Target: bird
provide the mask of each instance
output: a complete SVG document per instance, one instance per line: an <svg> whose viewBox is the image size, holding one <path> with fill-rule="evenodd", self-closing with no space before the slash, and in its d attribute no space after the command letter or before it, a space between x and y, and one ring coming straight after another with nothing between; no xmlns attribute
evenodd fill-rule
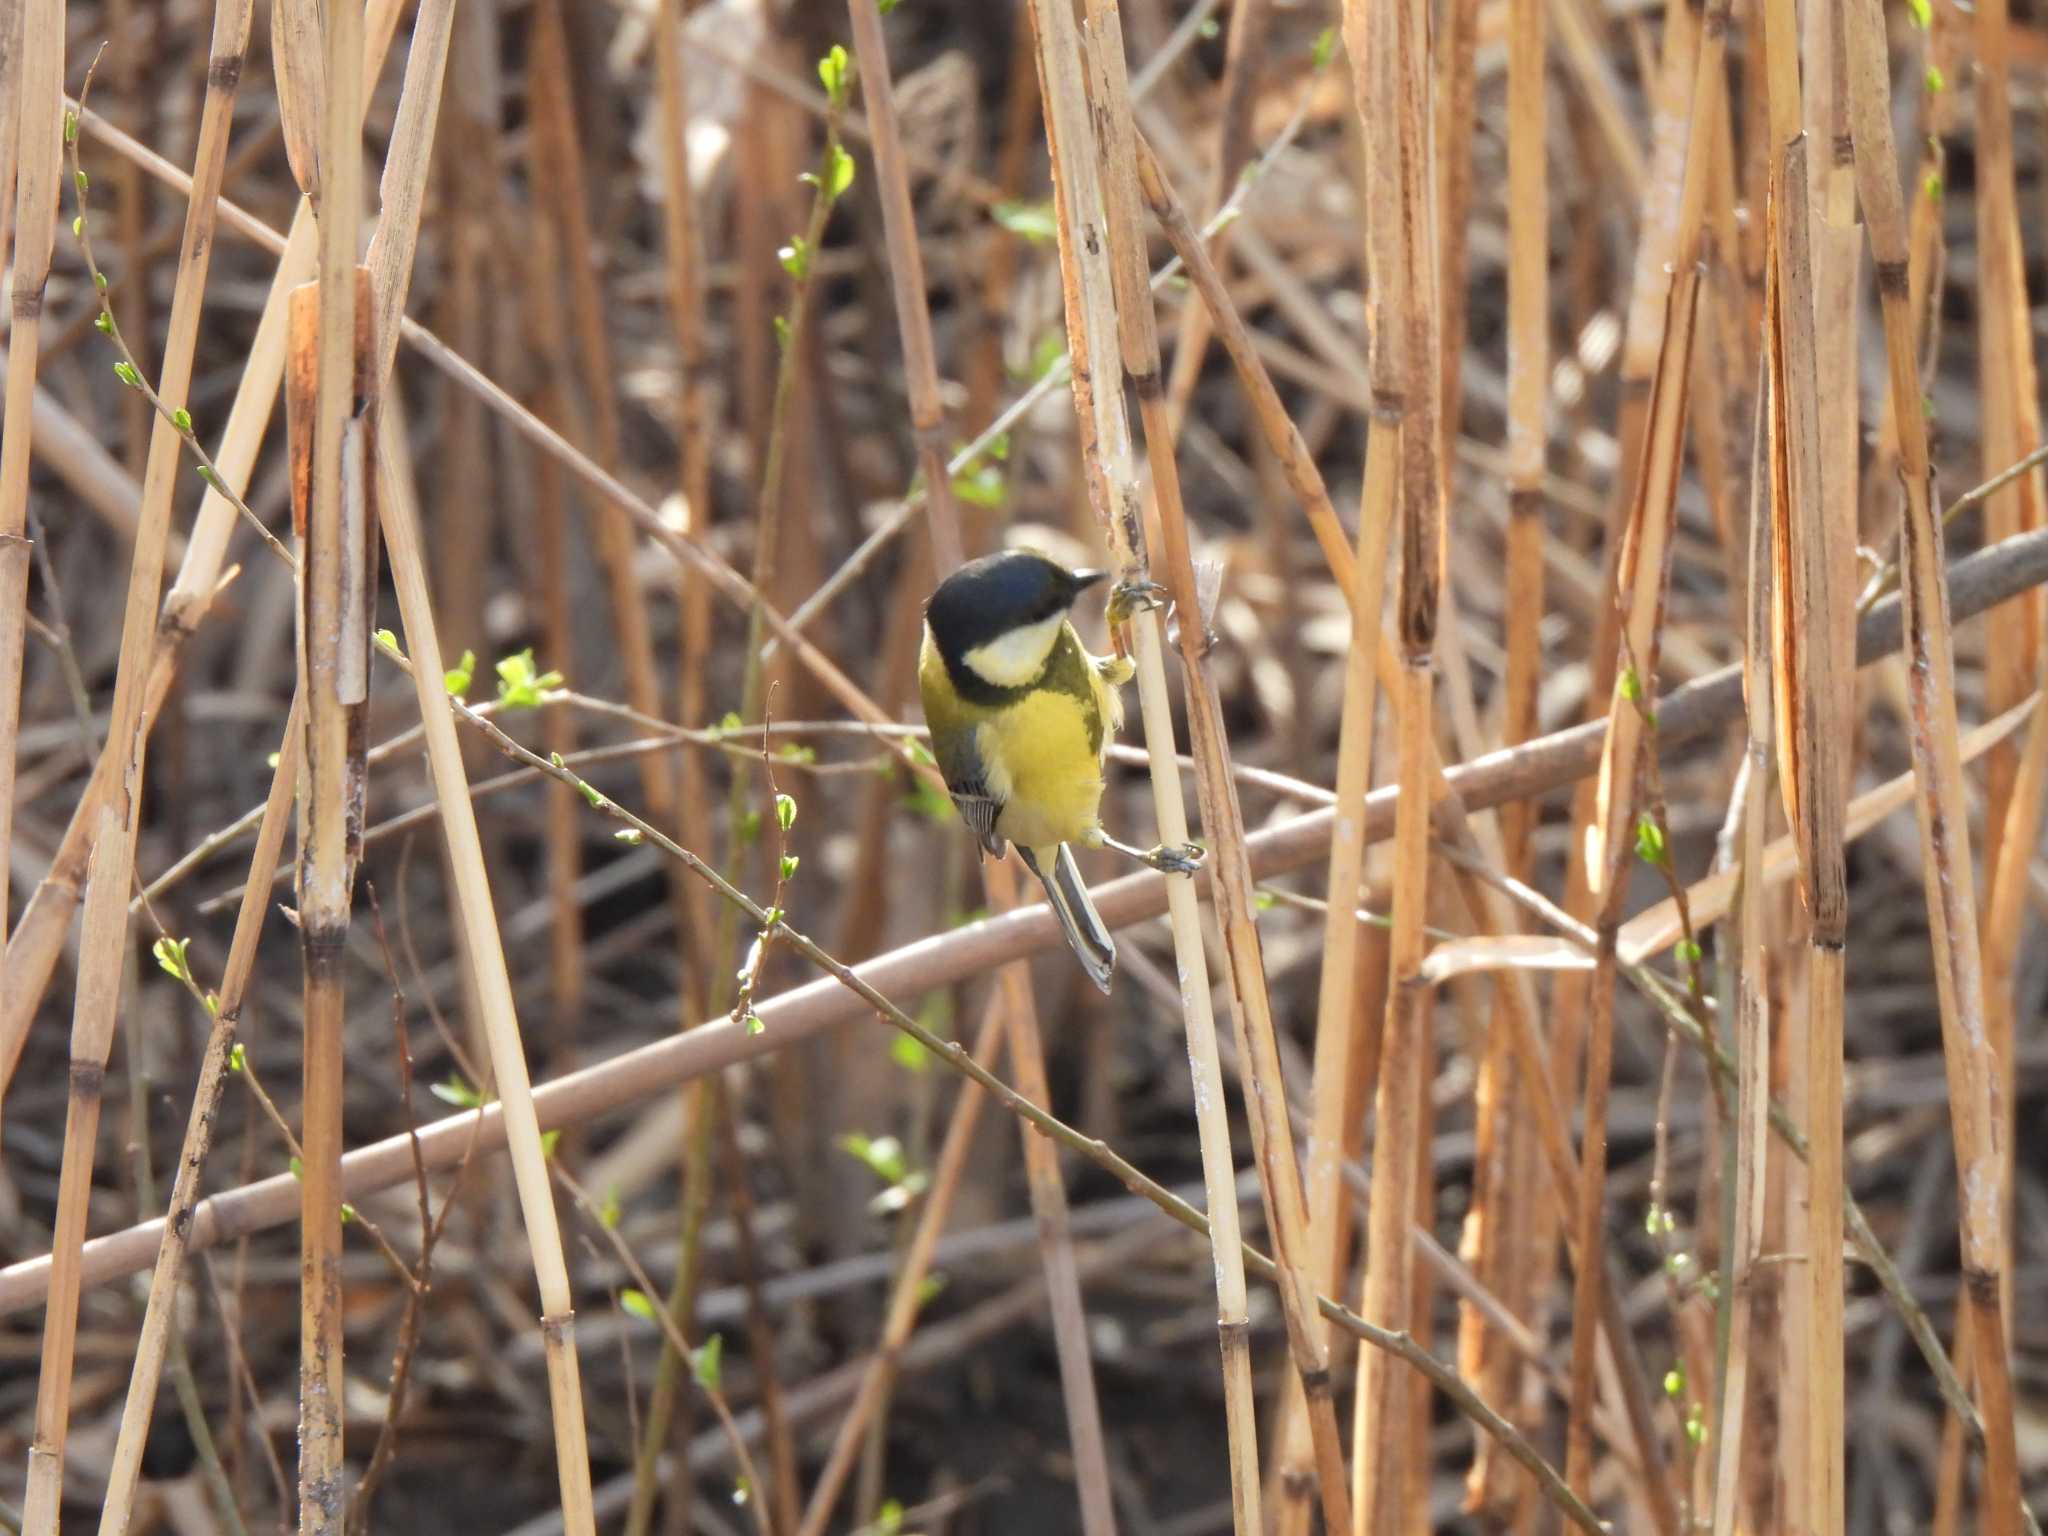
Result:
<svg viewBox="0 0 2048 1536"><path fill-rule="evenodd" d="M927 601L917 677L932 751L954 804L984 854L1000 858L1010 844L1043 887L1070 948L1091 980L1107 995L1116 959L1115 943L1090 898L1071 849L1109 847L1163 872L1192 874L1203 854L1192 844L1139 849L1108 836L1099 820L1107 746L1123 720L1119 689L1135 672L1130 658L1089 654L1067 615L1079 596L1107 578L1105 570L1071 570L1034 549L1006 549L965 563L939 583ZM1107 604L1113 624L1160 604L1163 589L1140 576L1117 583Z"/></svg>

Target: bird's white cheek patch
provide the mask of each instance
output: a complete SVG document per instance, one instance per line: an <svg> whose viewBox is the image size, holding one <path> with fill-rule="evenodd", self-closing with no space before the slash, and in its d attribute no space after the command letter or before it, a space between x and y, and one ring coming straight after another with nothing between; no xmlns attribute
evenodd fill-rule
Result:
<svg viewBox="0 0 2048 1536"><path fill-rule="evenodd" d="M1064 614L1057 614L1038 623L1017 628L965 653L964 662L979 676L996 687L1020 687L1035 680L1043 669L1064 620Z"/></svg>

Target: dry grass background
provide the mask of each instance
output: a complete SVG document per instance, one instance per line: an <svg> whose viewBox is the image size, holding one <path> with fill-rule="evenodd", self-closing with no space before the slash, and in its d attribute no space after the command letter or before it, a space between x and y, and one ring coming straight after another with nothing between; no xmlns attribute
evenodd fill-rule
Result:
<svg viewBox="0 0 2048 1536"><path fill-rule="evenodd" d="M2048 222L2048 14L2007 0L1672 0L1021 0L1012 6L752 0L8 0L0 6L0 237L10 260L0 518L0 1526L135 1531L1287 1532L2032 1531L2048 1480L2048 1168L2039 1135L2048 985L2040 347ZM1115 635L1140 673L1105 819L1128 842L1205 840L1198 880L1087 866L1123 942L1114 996L1090 989L1003 865L976 867L914 734L918 608L939 571L1002 540L1156 576L1176 605Z"/></svg>

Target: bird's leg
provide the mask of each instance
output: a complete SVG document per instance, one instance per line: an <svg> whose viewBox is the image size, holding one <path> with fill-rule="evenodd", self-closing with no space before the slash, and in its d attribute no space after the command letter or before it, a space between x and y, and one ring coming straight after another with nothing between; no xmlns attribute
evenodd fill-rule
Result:
<svg viewBox="0 0 2048 1536"><path fill-rule="evenodd" d="M1206 850L1193 843L1161 844L1149 849L1140 849L1117 840L1104 833L1097 833L1100 845L1122 853L1162 873L1193 875L1200 867L1206 856Z"/></svg>

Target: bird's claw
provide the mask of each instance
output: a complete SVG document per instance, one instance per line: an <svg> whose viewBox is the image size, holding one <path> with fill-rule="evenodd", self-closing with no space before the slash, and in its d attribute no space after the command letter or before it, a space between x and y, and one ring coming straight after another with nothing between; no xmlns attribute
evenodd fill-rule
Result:
<svg viewBox="0 0 2048 1536"><path fill-rule="evenodd" d="M1112 590L1107 601L1107 619L1112 626L1122 626L1142 613L1166 607L1168 591L1164 585L1148 578L1131 578L1119 582Z"/></svg>
<svg viewBox="0 0 2048 1536"><path fill-rule="evenodd" d="M1143 862L1162 873L1192 875L1198 871L1206 857L1206 850L1193 843L1184 843L1176 845L1160 844L1147 851L1141 856Z"/></svg>

